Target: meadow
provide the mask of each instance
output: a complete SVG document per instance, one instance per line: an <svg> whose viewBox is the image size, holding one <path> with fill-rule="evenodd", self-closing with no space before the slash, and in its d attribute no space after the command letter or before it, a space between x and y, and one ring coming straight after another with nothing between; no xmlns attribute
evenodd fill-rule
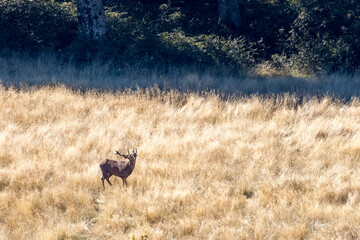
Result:
<svg viewBox="0 0 360 240"><path fill-rule="evenodd" d="M226 96L216 91L184 91L175 88L161 89L155 86L121 89L115 91L76 87L50 80L41 84L30 82L26 86L16 83L10 84L11 76L18 80L17 71L11 72L10 62L0 73L3 82L0 89L0 239L237 239L360 239L360 121L360 101L356 96L346 101L330 95L300 97L295 94ZM127 180L129 187L123 187L121 178L111 177L113 186L102 187L99 164L104 158L120 159L114 154L116 149L124 153L134 148L138 148L138 157L134 171ZM38 70L38 79L45 78L47 70L27 67L21 76L33 79L31 74ZM53 69L54 78L62 76L58 73ZM355 87L344 86L345 92ZM93 85L84 81L84 87Z"/></svg>

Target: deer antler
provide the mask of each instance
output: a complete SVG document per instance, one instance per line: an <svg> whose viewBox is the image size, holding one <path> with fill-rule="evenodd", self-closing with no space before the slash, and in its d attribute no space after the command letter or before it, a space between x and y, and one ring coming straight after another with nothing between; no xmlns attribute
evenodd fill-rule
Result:
<svg viewBox="0 0 360 240"><path fill-rule="evenodd" d="M128 155L125 155L120 153L116 150L115 149L116 153L115 154L119 155L125 158L128 158Z"/></svg>

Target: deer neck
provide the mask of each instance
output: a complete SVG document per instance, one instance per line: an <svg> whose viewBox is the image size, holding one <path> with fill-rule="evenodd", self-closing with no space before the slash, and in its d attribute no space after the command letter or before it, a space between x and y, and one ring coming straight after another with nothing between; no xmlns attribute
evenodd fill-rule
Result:
<svg viewBox="0 0 360 240"><path fill-rule="evenodd" d="M128 165L132 171L134 169L136 161L136 159L132 160L129 160Z"/></svg>

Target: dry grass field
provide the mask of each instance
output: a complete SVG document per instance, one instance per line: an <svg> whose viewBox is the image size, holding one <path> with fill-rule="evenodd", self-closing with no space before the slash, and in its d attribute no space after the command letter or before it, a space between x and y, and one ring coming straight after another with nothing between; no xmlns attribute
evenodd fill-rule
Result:
<svg viewBox="0 0 360 240"><path fill-rule="evenodd" d="M225 100L213 93L179 93L175 91L162 92L156 89L117 92L75 91L63 86L18 89L0 87L0 239L185 239L360 239L360 102L356 99L345 103L328 97L310 98L298 105L295 97L287 95L269 98L251 97L232 98ZM110 177L113 186L102 187L99 164L104 158L120 159L114 154L116 149L123 153L135 147L139 150L135 169L128 179L128 187L123 187L121 178Z"/></svg>

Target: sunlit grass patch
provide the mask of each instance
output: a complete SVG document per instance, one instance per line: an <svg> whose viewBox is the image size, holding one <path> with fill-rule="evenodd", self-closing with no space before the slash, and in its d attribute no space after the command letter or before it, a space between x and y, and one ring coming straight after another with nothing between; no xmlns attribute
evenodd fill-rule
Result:
<svg viewBox="0 0 360 240"><path fill-rule="evenodd" d="M360 123L358 118L360 107L357 99L347 102L338 101L332 97L310 98L301 102L294 96L286 94L269 97L250 96L226 99L213 92L203 93L182 93L178 91L163 91L157 88L110 92L89 91L85 92L74 91L64 86L43 87L28 89L0 88L0 236L4 239L127 239L146 237L152 239L323 239L334 237L345 238L360 236L359 219L360 189L358 148ZM134 171L128 179L129 187L123 188L121 178L111 177L113 185L102 188L99 164L105 158L120 159L114 154L116 149L123 152L136 147L138 151L138 159Z"/></svg>

